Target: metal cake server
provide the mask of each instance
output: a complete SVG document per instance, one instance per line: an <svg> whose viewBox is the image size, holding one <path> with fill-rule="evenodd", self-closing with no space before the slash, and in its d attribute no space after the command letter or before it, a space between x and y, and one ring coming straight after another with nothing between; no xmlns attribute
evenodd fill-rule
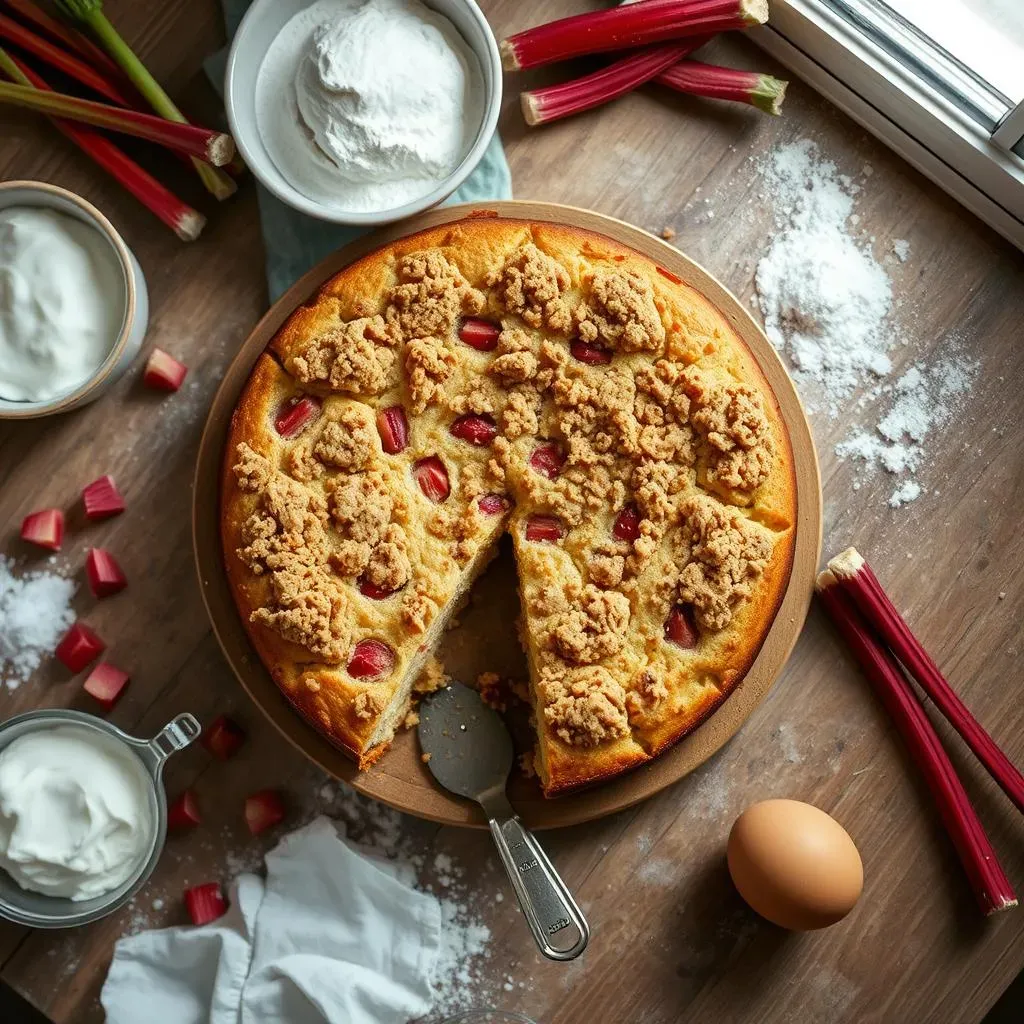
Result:
<svg viewBox="0 0 1024 1024"><path fill-rule="evenodd" d="M506 785L514 757L512 739L500 715L483 703L478 692L456 681L425 699L420 706L419 739L424 752L429 754L428 767L440 784L455 794L477 801L487 815L490 830L521 907L540 950L549 959L564 961L575 959L585 950L589 937L589 927L581 911L535 837L522 824L506 797Z"/></svg>

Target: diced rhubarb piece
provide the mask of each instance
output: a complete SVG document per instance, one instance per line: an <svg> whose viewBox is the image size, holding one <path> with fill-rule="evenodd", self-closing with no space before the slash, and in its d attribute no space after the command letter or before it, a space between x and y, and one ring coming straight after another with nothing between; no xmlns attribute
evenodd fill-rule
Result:
<svg viewBox="0 0 1024 1024"><path fill-rule="evenodd" d="M387 598L398 591L378 586L364 577L359 583L359 592L365 596L375 600L381 600Z"/></svg>
<svg viewBox="0 0 1024 1024"><path fill-rule="evenodd" d="M485 446L491 444L498 432L497 426L491 417L472 413L463 415L455 420L450 427L450 433L455 437L475 446Z"/></svg>
<svg viewBox="0 0 1024 1024"><path fill-rule="evenodd" d="M639 511L635 505L628 505L621 510L613 525L613 534L617 539L629 542L635 541L639 536L639 527L641 519Z"/></svg>
<svg viewBox="0 0 1024 1024"><path fill-rule="evenodd" d="M545 442L534 449L529 459L529 466L543 476L552 480L558 476L565 461L565 455L557 444L553 442Z"/></svg>
<svg viewBox="0 0 1024 1024"><path fill-rule="evenodd" d="M354 678L363 678L380 676L390 673L395 663L395 655L391 648L382 642L371 639L365 639L356 644L347 666L348 673Z"/></svg>
<svg viewBox="0 0 1024 1024"><path fill-rule="evenodd" d="M408 443L408 424L404 409L400 406L394 406L378 411L376 419L383 450L389 454L398 454L406 448Z"/></svg>
<svg viewBox="0 0 1024 1024"><path fill-rule="evenodd" d="M125 508L124 500L117 488L113 478L109 475L104 475L83 488L83 500L86 517L92 520L104 519L122 513Z"/></svg>
<svg viewBox="0 0 1024 1024"><path fill-rule="evenodd" d="M463 323L459 331L459 336L462 341L479 351L492 351L497 345L501 330L500 326L486 320L475 318L467 318Z"/></svg>
<svg viewBox="0 0 1024 1024"><path fill-rule="evenodd" d="M226 715L221 715L205 730L202 736L202 743L211 754L221 760L225 761L231 758L242 745L246 737L241 727Z"/></svg>
<svg viewBox="0 0 1024 1024"><path fill-rule="evenodd" d="M105 648L105 643L98 635L82 622L78 621L73 624L57 646L55 653L57 658L73 673L79 672L97 657Z"/></svg>
<svg viewBox="0 0 1024 1024"><path fill-rule="evenodd" d="M64 516L62 511L58 509L45 509L30 514L24 518L21 527L21 539L56 552L61 549L64 530Z"/></svg>
<svg viewBox="0 0 1024 1024"><path fill-rule="evenodd" d="M106 710L111 710L118 701L129 682L129 675L108 662L101 662L92 669L82 688Z"/></svg>
<svg viewBox="0 0 1024 1024"><path fill-rule="evenodd" d="M145 385L154 389L170 392L177 391L183 382L188 371L186 366L164 351L158 348L154 348L150 355L145 368L143 379Z"/></svg>
<svg viewBox="0 0 1024 1024"><path fill-rule="evenodd" d="M319 399L314 396L305 395L301 397L294 397L285 402L279 410L275 420L275 428L279 435L287 440L298 436L319 415L321 403Z"/></svg>
<svg viewBox="0 0 1024 1024"><path fill-rule="evenodd" d="M597 346L588 343L580 339L575 339L570 346L570 351L574 358L588 365L605 365L611 362L612 356L610 352Z"/></svg>
<svg viewBox="0 0 1024 1024"><path fill-rule="evenodd" d="M89 548L86 559L86 570L90 588L94 596L99 599L117 593L127 585L127 580L115 559L107 550L95 548Z"/></svg>
<svg viewBox="0 0 1024 1024"><path fill-rule="evenodd" d="M228 904L223 895L221 887L218 883L206 883L186 890L184 894L185 903L192 923L197 926L204 925L216 920L223 916L227 909Z"/></svg>
<svg viewBox="0 0 1024 1024"><path fill-rule="evenodd" d="M167 823L170 830L182 830L196 826L201 822L201 816L196 795L192 789L185 789L173 802L168 809Z"/></svg>
<svg viewBox="0 0 1024 1024"><path fill-rule="evenodd" d="M441 503L445 501L449 495L450 491L449 477L446 469L440 458L436 456L430 456L417 462L413 467L413 474L422 493L432 502Z"/></svg>
<svg viewBox="0 0 1024 1024"><path fill-rule="evenodd" d="M500 495L496 494L487 494L480 497L478 501L478 505L482 513L489 516L502 514L510 507L507 499Z"/></svg>
<svg viewBox="0 0 1024 1024"><path fill-rule="evenodd" d="M696 647L698 642L698 632L690 609L683 605L677 605L672 608L666 621L664 629L666 640L680 647L687 649L692 649Z"/></svg>
<svg viewBox="0 0 1024 1024"><path fill-rule="evenodd" d="M561 539L565 533L565 527L557 517L542 515L534 515L528 519L525 532L525 540L539 542L555 542Z"/></svg>
<svg viewBox="0 0 1024 1024"><path fill-rule="evenodd" d="M276 791L271 789L266 789L253 794L245 800L244 813L249 830L254 836L258 835L282 821L285 816L285 808L280 794Z"/></svg>

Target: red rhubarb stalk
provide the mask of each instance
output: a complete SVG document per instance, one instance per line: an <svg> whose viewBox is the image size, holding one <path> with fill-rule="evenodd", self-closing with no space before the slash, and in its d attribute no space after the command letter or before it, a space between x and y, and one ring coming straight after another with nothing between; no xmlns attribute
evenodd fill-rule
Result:
<svg viewBox="0 0 1024 1024"><path fill-rule="evenodd" d="M119 84L124 75L114 62L110 60L102 50L80 33L52 17L30 0L0 0L6 7L31 26L68 50L72 51L108 79Z"/></svg>
<svg viewBox="0 0 1024 1024"><path fill-rule="evenodd" d="M183 202L103 136L90 129L82 128L62 119L52 118L53 125L117 180L137 199L166 224L183 240L189 241L197 239L205 224L205 218ZM10 57L0 48L0 69L11 81L43 90L49 90L47 83L33 71Z"/></svg>
<svg viewBox="0 0 1024 1024"><path fill-rule="evenodd" d="M997 859L995 852L935 731L894 658L872 633L871 628L848 596L835 585L835 577L829 569L818 576L818 592L823 605L862 667L864 673L884 705L925 778L948 834L956 849L983 912L987 915L1017 906L1017 897Z"/></svg>
<svg viewBox="0 0 1024 1024"><path fill-rule="evenodd" d="M979 724L917 639L888 596L870 567L855 548L850 548L827 563L838 586L849 596L910 674L918 683L964 740L989 773L1020 811L1024 812L1024 777L998 746L988 732Z"/></svg>
<svg viewBox="0 0 1024 1024"><path fill-rule="evenodd" d="M602 105L634 89L665 71L707 41L707 35L695 39L653 47L627 57L591 74L563 83L521 93L521 106L526 123L533 126L544 124Z"/></svg>
<svg viewBox="0 0 1024 1024"><path fill-rule="evenodd" d="M548 23L511 36L501 43L502 62L506 70L525 69L584 55L632 48L684 37L708 35L765 23L768 19L768 0L645 0L642 2L589 12Z"/></svg>
<svg viewBox="0 0 1024 1024"><path fill-rule="evenodd" d="M746 103L772 115L779 115L788 83L769 75L706 64L685 59L658 75L655 81L677 91L693 95Z"/></svg>
<svg viewBox="0 0 1024 1024"><path fill-rule="evenodd" d="M87 64L37 35L5 15L0 14L0 38L16 46L114 103L124 107L130 105L123 93Z"/></svg>
<svg viewBox="0 0 1024 1024"><path fill-rule="evenodd" d="M227 165L234 153L234 143L229 135L188 124L176 123L156 116L54 92L43 92L28 86L0 82L0 102L134 136L204 159L217 166Z"/></svg>

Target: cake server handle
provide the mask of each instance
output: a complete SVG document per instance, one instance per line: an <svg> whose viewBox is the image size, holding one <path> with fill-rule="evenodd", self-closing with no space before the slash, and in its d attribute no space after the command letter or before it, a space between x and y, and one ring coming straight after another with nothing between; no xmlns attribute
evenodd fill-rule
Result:
<svg viewBox="0 0 1024 1024"><path fill-rule="evenodd" d="M589 927L582 912L534 835L524 826L502 793L502 813L494 815L496 800L488 800L485 809L488 814L490 831L522 910L540 950L549 959L560 961L573 960L583 952L589 940Z"/></svg>

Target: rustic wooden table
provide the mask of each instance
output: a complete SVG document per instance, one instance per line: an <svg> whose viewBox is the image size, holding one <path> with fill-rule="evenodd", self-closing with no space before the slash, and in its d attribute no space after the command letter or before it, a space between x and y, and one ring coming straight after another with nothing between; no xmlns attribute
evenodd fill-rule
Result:
<svg viewBox="0 0 1024 1024"><path fill-rule="evenodd" d="M466 864L472 904L494 932L483 1000L529 1013L547 1024L582 1022L977 1022L1024 964L1024 911L982 921L923 787L882 712L816 609L780 681L734 740L703 769L633 811L546 837L546 844L589 916L595 934L585 957L569 966L538 958L510 899L494 900L505 886L485 835L404 823L417 842ZM1024 546L1016 512L1024 495L1024 425L1019 414L1023 377L1024 263L1014 250L798 82L782 119L646 91L605 110L541 130L525 130L511 86L501 122L518 195L590 207L653 230L674 226L677 244L746 300L752 293L753 267L773 230L770 207L761 200L756 163L772 146L809 137L851 174L869 162L876 170L858 204L862 228L881 252L893 236L910 241L911 259L891 268L906 345L895 350L901 365L926 357L952 332L982 368L967 404L919 474L925 496L898 512L885 506L893 481L872 477L853 489L854 466L832 455L853 416L815 420L826 503L825 548L829 554L855 540L976 713L1016 760L1024 763L1024 713L1019 668ZM83 592L77 602L135 680L111 720L134 733L148 733L185 708L206 720L227 711L246 724L250 741L235 760L221 765L196 748L172 761L168 789L196 786L206 813L201 829L171 841L156 874L133 908L90 927L62 934L0 927L0 977L60 1024L99 1020L97 996L117 937L137 928L183 923L182 888L257 864L265 843L249 839L240 812L243 796L261 786L283 786L290 796L293 824L339 804L335 793L249 706L220 656L200 601L191 556L189 512L192 469L204 415L224 367L267 305L254 187L214 211L201 241L183 245L42 122L6 111L0 118L0 177L44 179L79 191L107 213L135 251L148 277L153 309L148 341L182 357L191 367L184 391L164 399L140 388L140 363L99 403L60 418L0 426L0 550L31 564L15 530L25 512L52 504L74 509L81 484L106 471L114 474L128 499L128 513L103 525L84 526L76 514L60 563L80 568L84 548L97 543L115 550L131 582L126 594L94 606ZM729 825L745 805L771 794L807 799L834 814L856 838L867 866L865 896L847 921L820 934L788 935L754 918L730 887L722 856ZM169 90L198 107L209 100L199 65L224 39L216 0L156 5L107 0L111 17ZM957 761L1010 876L1024 886L1024 830L1008 803L968 757ZM77 680L51 665L0 701L2 717L40 706L86 706ZM579 5L495 0L484 4L499 34ZM740 65L766 67L771 63L746 42L729 40L718 51ZM191 179L175 167L160 171L192 197Z"/></svg>

